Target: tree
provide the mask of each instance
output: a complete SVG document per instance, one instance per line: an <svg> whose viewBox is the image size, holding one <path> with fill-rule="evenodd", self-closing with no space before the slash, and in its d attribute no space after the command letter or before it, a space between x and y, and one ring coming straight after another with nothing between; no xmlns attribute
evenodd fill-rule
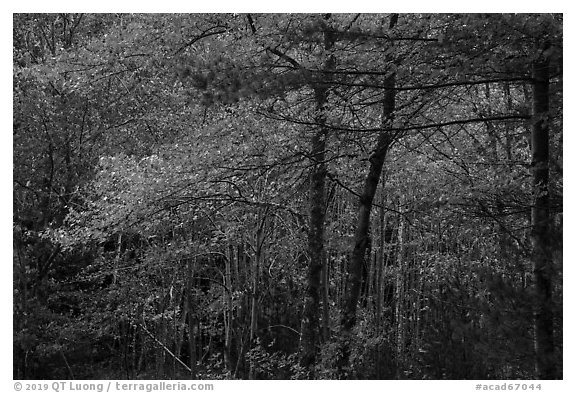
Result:
<svg viewBox="0 0 576 393"><path fill-rule="evenodd" d="M545 44L532 66L533 78L533 120L531 136L532 156L532 177L533 195L531 236L533 249L532 255L536 287L535 325L536 364L539 379L555 379L553 311L551 307L552 299L552 279L554 270L552 256L550 249L549 210L549 122L550 111L549 106L549 92L550 44Z"/></svg>
<svg viewBox="0 0 576 393"><path fill-rule="evenodd" d="M344 344L341 368L348 367L350 334L356 322L356 309L362 283L362 271L366 261L366 251L370 242L369 233L371 209L381 175L384 163L388 150L398 134L387 130L393 127L393 123L395 107L395 71L385 78L383 86L385 90L382 108L382 129L379 133L376 146L369 159L370 165L365 181L363 191L359 198L359 209L354 240L354 248L352 252L348 272L348 280L347 285L348 291L345 306L341 323L344 336ZM394 29L398 20L398 14L394 14L390 17L389 30ZM395 64L392 55L387 55L387 61L391 64Z"/></svg>

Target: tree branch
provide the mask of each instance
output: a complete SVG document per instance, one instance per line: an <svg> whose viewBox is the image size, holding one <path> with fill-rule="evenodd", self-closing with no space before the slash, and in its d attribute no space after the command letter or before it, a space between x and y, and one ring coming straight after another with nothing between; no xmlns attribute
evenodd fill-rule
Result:
<svg viewBox="0 0 576 393"><path fill-rule="evenodd" d="M285 54L274 48L272 48L268 46L267 48L266 46L266 50L276 55L280 58L288 62L298 69L302 69L302 68L298 62L289 56Z"/></svg>
<svg viewBox="0 0 576 393"><path fill-rule="evenodd" d="M471 81L460 81L423 85L402 86L391 88L392 90L399 91L405 91L424 90L437 89L451 87L466 86L481 85L493 83L516 82L531 82L531 78L527 77L519 77L515 78L502 78ZM349 87L377 88L386 88L383 84L364 82L355 82L333 81L333 84ZM371 72L371 75L379 75L384 76L388 74L385 72ZM364 72L354 71L349 74L357 75L364 74ZM338 74L346 74L349 72L343 71L333 71ZM314 70L313 72L319 72Z"/></svg>
<svg viewBox="0 0 576 393"><path fill-rule="evenodd" d="M173 55L177 55L200 40L214 35L221 34L226 32L226 27L224 26L218 25L209 28L205 30L199 35L195 37L176 51ZM223 29L225 30L220 30L212 31L210 31L217 28Z"/></svg>
<svg viewBox="0 0 576 393"><path fill-rule="evenodd" d="M416 125L401 127L396 127L384 128L380 127L374 128L353 128L327 124L323 124L321 125L335 131L356 132L376 133L377 132L401 132L413 130L418 130L443 127L453 125L458 125L491 121L524 120L530 119L531 117L527 115L502 115L504 116L481 117L443 122L430 124ZM320 125L316 122L312 121L301 120L293 118L289 118L276 113L275 114L259 112L258 113L276 120L281 120L297 124L315 127Z"/></svg>

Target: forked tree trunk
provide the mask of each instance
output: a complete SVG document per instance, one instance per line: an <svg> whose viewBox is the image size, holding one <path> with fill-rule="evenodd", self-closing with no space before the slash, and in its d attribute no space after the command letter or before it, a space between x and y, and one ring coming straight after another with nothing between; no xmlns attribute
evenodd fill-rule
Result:
<svg viewBox="0 0 576 393"><path fill-rule="evenodd" d="M549 60L545 58L533 63L533 121L531 138L532 142L533 203L532 208L532 229L531 238L533 249L532 257L534 270L536 295L535 310L535 346L537 375L539 379L554 379L556 375L554 356L554 342L552 300L552 287L553 263L549 239L549 141Z"/></svg>
<svg viewBox="0 0 576 393"><path fill-rule="evenodd" d="M385 90L384 94L382 130L378 136L377 144L369 160L370 164L369 171L364 183L363 191L360 197L357 224L354 239L354 247L348 268L347 285L347 291L341 324L342 332L342 357L339 367L341 371L348 366L350 351L349 345L350 334L356 323L356 311L362 283L362 271L364 267L366 250L370 241L369 237L370 217L373 202L381 175L384 162L390 146L395 138L394 134L387 130L393 123L395 104L395 72L385 79L384 84ZM392 15L389 28L394 28L398 15Z"/></svg>

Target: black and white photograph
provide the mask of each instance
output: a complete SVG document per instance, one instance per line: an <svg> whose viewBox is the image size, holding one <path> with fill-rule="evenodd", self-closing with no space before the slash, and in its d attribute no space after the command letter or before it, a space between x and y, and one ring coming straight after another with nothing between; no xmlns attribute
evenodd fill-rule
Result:
<svg viewBox="0 0 576 393"><path fill-rule="evenodd" d="M447 380L527 381L521 391L544 391L546 380L563 380L563 14L559 13L91 13L12 13L12 252L12 379L17 380L211 381L218 380Z"/></svg>

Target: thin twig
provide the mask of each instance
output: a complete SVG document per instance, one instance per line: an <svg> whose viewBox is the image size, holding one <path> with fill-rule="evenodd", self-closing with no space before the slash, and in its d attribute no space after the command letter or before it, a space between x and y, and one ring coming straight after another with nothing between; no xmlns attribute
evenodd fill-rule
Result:
<svg viewBox="0 0 576 393"><path fill-rule="evenodd" d="M140 324L140 325L145 332L160 346L174 359L185 368L188 372L192 373L192 369L183 362L161 342L142 324Z"/></svg>

